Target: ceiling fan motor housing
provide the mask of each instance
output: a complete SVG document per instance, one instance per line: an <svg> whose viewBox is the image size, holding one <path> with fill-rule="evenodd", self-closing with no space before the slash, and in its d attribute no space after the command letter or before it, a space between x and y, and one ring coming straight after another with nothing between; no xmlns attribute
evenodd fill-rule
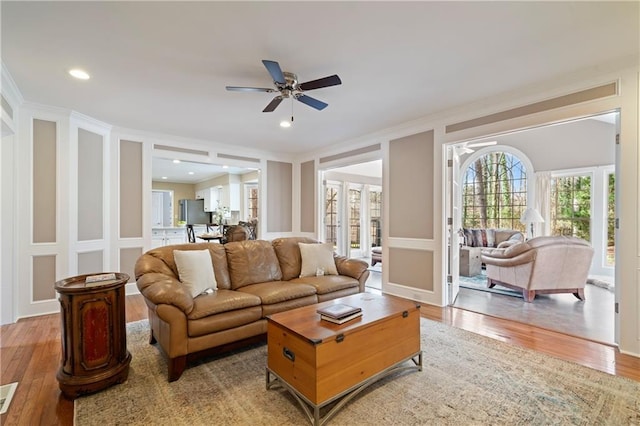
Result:
<svg viewBox="0 0 640 426"><path fill-rule="evenodd" d="M284 98L287 98L296 91L300 91L298 84L298 79L296 74L288 72L283 72L285 79L285 83L284 85L274 82Z"/></svg>

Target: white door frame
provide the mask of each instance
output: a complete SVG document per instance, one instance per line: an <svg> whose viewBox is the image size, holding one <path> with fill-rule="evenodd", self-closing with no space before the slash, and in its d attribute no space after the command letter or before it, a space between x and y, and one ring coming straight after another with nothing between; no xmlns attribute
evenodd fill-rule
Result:
<svg viewBox="0 0 640 426"><path fill-rule="evenodd" d="M446 289L446 301L447 305L453 305L459 292L459 276L460 240L458 230L461 230L461 220L460 207L462 200L460 189L461 184L460 179L461 174L460 169L460 159L455 146L448 145L445 152L447 169L446 194L446 200L445 204L446 212L445 219L447 223L448 239L448 252L446 258L446 277L445 281Z"/></svg>

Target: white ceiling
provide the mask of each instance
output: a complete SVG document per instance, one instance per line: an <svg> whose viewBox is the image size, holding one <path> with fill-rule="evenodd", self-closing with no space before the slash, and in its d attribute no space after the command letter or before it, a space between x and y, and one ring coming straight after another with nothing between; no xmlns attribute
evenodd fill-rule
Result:
<svg viewBox="0 0 640 426"><path fill-rule="evenodd" d="M376 160L342 167L330 169L331 172L336 172L353 175L378 178L382 178L382 160Z"/></svg>
<svg viewBox="0 0 640 426"><path fill-rule="evenodd" d="M442 110L593 67L614 62L636 60L639 50L639 2L162 2L1 2L2 60L27 101L72 109L116 126L286 153L306 152L407 122ZM291 115L291 103L284 101L274 113L261 113L274 94L227 92L225 85L268 87L273 83L260 60L277 60L284 71L296 72L302 82L338 73L344 84L306 93L330 104L321 112L295 101L293 127L285 130L277 124ZM66 72L73 67L83 67L93 76L88 82L72 79Z"/></svg>
<svg viewBox="0 0 640 426"><path fill-rule="evenodd" d="M152 181L164 181L168 182L193 184L227 174L243 174L251 172L253 170L242 168L228 166L186 161L182 161L175 164L173 159L162 158L154 157L152 163Z"/></svg>

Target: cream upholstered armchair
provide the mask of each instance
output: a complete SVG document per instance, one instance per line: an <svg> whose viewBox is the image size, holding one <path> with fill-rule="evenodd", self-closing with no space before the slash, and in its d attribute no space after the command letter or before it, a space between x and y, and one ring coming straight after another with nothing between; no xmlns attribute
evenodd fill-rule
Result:
<svg viewBox="0 0 640 426"><path fill-rule="evenodd" d="M572 293L580 300L585 300L584 289L594 250L587 241L578 238L559 236L546 236L533 238L525 242L514 243L502 248L484 249L481 256L482 262L486 264L487 284L490 289L497 284L507 287L522 290L525 301L532 302L537 293Z"/></svg>

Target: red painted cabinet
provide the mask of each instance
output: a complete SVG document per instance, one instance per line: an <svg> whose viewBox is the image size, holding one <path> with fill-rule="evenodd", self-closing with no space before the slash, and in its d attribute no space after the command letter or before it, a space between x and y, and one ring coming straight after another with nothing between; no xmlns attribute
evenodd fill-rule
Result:
<svg viewBox="0 0 640 426"><path fill-rule="evenodd" d="M62 352L61 365L57 375L60 389L67 398L74 399L78 396L95 392L117 383L123 383L127 378L131 356L126 346L125 294L124 287L130 278L127 274L115 273L116 279L95 283L85 283L87 275L78 276L55 282L55 288L58 293L61 306L61 348Z"/></svg>

